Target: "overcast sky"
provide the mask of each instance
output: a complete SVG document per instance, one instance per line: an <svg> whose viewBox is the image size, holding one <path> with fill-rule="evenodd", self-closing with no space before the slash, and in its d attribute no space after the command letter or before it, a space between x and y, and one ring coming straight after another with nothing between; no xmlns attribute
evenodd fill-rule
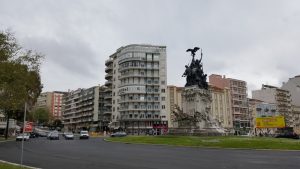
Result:
<svg viewBox="0 0 300 169"><path fill-rule="evenodd" d="M280 86L283 81L300 74L300 1L272 0L225 1L175 0L85 0L0 0L0 30L10 29L24 48L31 49L42 53L46 56L41 69L42 82L44 86L43 92L57 90L65 91L69 89L85 88L104 83L105 69L104 63L108 56L115 52L117 48L130 44L144 44L163 45L167 46L168 85L184 86L186 80L180 76L184 71L184 67L191 59L190 54L184 51L195 46L203 48L203 59L204 71L209 75L213 73L224 75L228 77L244 80L248 83L248 90L259 89L264 84Z"/></svg>

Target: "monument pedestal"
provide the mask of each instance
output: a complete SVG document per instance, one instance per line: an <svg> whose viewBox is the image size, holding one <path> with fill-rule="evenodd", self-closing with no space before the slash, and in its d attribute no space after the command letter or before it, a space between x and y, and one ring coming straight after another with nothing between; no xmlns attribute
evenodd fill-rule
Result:
<svg viewBox="0 0 300 169"><path fill-rule="evenodd" d="M218 124L215 121L210 112L211 104L211 94L209 90L205 89L201 89L197 86L188 86L190 87L185 87L182 93L182 111L180 116L177 120L178 128L169 129L169 134L180 135L196 135L203 136L220 135L224 135L224 129L220 128Z"/></svg>
<svg viewBox="0 0 300 169"><path fill-rule="evenodd" d="M197 119L196 126L194 126L198 129L203 129L211 126L208 124L210 108L211 106L211 94L209 90L205 89L201 89L197 86L188 86L190 87L185 87L182 93L182 106L183 112L190 116L194 117Z"/></svg>

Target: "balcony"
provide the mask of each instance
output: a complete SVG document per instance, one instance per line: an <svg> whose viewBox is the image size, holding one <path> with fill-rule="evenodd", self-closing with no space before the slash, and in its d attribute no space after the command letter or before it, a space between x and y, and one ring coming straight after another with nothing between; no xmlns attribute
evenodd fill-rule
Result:
<svg viewBox="0 0 300 169"><path fill-rule="evenodd" d="M104 97L105 101L107 99L112 99L112 95L105 95Z"/></svg>
<svg viewBox="0 0 300 169"><path fill-rule="evenodd" d="M105 68L105 72L108 73L112 71L114 69L112 68L114 67L110 66Z"/></svg>
<svg viewBox="0 0 300 169"><path fill-rule="evenodd" d="M112 82L113 81L109 80L105 82L105 86L108 86L112 85Z"/></svg>
<svg viewBox="0 0 300 169"><path fill-rule="evenodd" d="M112 114L112 110L104 110L103 115L111 115Z"/></svg>
<svg viewBox="0 0 300 169"><path fill-rule="evenodd" d="M109 73L105 75L105 79L107 80L111 80L113 76L112 73Z"/></svg>
<svg viewBox="0 0 300 169"><path fill-rule="evenodd" d="M112 103L111 102L108 102L104 103L104 106L107 107L111 107L112 105Z"/></svg>
<svg viewBox="0 0 300 169"><path fill-rule="evenodd" d="M122 67L118 69L120 72L130 69L141 69L146 70L144 69L151 70L159 70L159 67L153 67L139 66L128 66L126 67Z"/></svg>
<svg viewBox="0 0 300 169"><path fill-rule="evenodd" d="M109 59L105 61L105 65L107 66L113 63L113 59L109 58Z"/></svg>

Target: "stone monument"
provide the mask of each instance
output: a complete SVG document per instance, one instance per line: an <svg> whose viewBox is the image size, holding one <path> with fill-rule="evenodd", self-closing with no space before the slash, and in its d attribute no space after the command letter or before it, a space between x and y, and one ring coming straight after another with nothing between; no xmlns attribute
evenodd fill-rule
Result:
<svg viewBox="0 0 300 169"><path fill-rule="evenodd" d="M208 88L207 78L207 74L204 74L202 60L203 54L201 49L201 56L199 60L195 58L196 53L200 48L196 47L193 49L188 49L187 52L191 52L192 60L190 64L185 66L185 71L182 77L186 77L186 83L184 89L182 93L182 110L177 106L174 112L175 120L178 126L174 129L170 129L170 134L175 134L202 135L220 135L225 132L217 123L212 116L210 112L211 102L211 94Z"/></svg>

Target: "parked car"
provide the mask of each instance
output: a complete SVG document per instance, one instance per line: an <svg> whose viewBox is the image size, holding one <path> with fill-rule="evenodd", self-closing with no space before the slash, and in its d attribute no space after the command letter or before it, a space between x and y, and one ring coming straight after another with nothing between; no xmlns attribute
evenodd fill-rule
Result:
<svg viewBox="0 0 300 169"><path fill-rule="evenodd" d="M122 137L127 136L127 133L122 131L117 132L113 133L112 132L111 137Z"/></svg>
<svg viewBox="0 0 300 169"><path fill-rule="evenodd" d="M56 131L52 131L54 132L50 132L47 137L48 139L53 140L59 140L59 133Z"/></svg>
<svg viewBox="0 0 300 169"><path fill-rule="evenodd" d="M31 138L35 138L39 137L38 133L32 132L31 132L29 137Z"/></svg>
<svg viewBox="0 0 300 169"><path fill-rule="evenodd" d="M38 131L37 134L39 137L47 137L47 132L43 131Z"/></svg>
<svg viewBox="0 0 300 169"><path fill-rule="evenodd" d="M71 132L64 132L64 134L63 134L65 139L68 140L69 139L73 140L74 138L74 134Z"/></svg>
<svg viewBox="0 0 300 169"><path fill-rule="evenodd" d="M299 139L299 135L293 132L284 132L286 133L281 133L276 135L275 138L286 138Z"/></svg>
<svg viewBox="0 0 300 169"><path fill-rule="evenodd" d="M83 139L89 139L89 135L88 131L80 131L80 137L78 138Z"/></svg>
<svg viewBox="0 0 300 169"><path fill-rule="evenodd" d="M16 141L22 141L24 138L24 142L25 141L29 140L30 136L28 133L23 133L19 134L16 138Z"/></svg>

